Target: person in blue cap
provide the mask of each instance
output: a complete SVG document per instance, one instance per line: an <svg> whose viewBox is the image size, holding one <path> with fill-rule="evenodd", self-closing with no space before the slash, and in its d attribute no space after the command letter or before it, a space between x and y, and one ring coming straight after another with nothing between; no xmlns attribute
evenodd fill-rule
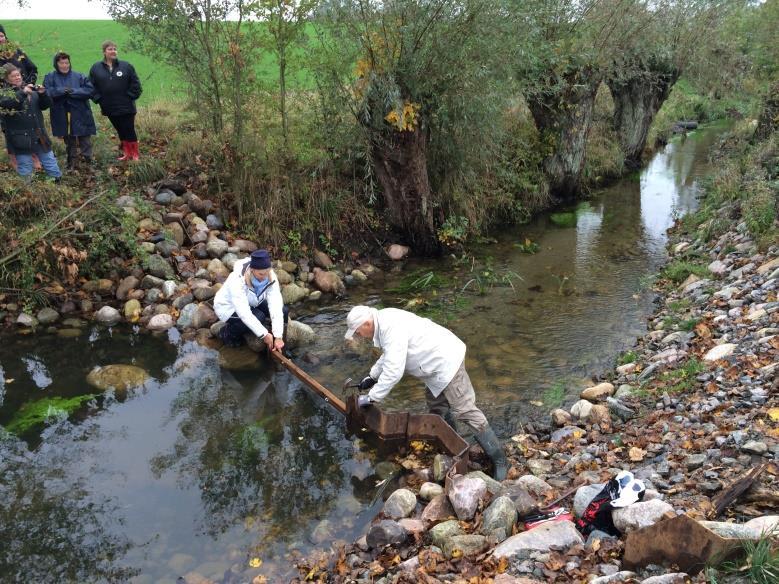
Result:
<svg viewBox="0 0 779 584"><path fill-rule="evenodd" d="M225 345L235 347L245 343L244 335L250 332L260 338L270 350L281 351L284 347L284 337L285 327L288 320L288 307L284 306L279 282L271 266L271 256L267 250L261 249L251 253L250 257L237 261L232 272L214 297L214 307L216 315L225 324L219 334Z"/></svg>

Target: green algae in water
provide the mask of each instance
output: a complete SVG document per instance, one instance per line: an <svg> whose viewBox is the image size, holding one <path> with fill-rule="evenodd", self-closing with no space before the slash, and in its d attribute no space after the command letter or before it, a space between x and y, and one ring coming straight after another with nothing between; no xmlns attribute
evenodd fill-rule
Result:
<svg viewBox="0 0 779 584"><path fill-rule="evenodd" d="M404 294L439 289L450 286L451 283L449 279L432 271L417 271L403 278L403 280L396 286L392 288L387 288L387 292Z"/></svg>
<svg viewBox="0 0 779 584"><path fill-rule="evenodd" d="M56 397L46 398L25 404L20 408L6 427L7 431L18 435L23 434L35 427L44 423L49 418L64 415L68 415L80 408L82 404L96 397L96 394L87 394L70 398Z"/></svg>
<svg viewBox="0 0 779 584"><path fill-rule="evenodd" d="M576 213L572 212L559 212L557 213L552 213L549 217L551 222L555 225L559 227L576 227Z"/></svg>

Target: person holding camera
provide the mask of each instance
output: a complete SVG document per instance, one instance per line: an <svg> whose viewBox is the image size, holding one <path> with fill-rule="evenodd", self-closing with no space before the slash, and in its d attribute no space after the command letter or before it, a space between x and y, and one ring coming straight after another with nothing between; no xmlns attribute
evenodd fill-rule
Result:
<svg viewBox="0 0 779 584"><path fill-rule="evenodd" d="M88 165L92 162L92 151L91 136L96 135L96 126L89 102L94 90L91 81L83 74L73 71L71 67L70 56L64 52L58 52L53 58L54 70L45 76L44 85L53 102L50 111L51 130L54 136L62 138L66 146L67 158L67 168L73 170L77 166L79 149L84 162Z"/></svg>
<svg viewBox="0 0 779 584"><path fill-rule="evenodd" d="M31 177L33 170L33 154L37 156L47 175L59 182L62 175L51 147L51 141L46 131L42 111L50 107L51 101L44 87L31 84L25 84L20 70L8 62L0 69L4 83L3 89L0 93L0 115L8 142L15 153L18 174L23 177Z"/></svg>
<svg viewBox="0 0 779 584"><path fill-rule="evenodd" d="M0 68L6 64L10 63L19 69L25 84L36 84L38 71L36 66L18 45L7 38L7 34L3 26L0 24ZM17 169L15 154L11 145L6 138L6 147L10 162L13 168ZM37 157L34 157L35 168L40 168L40 164L37 160ZM5 126L0 122L0 128L5 135Z"/></svg>
<svg viewBox="0 0 779 584"><path fill-rule="evenodd" d="M90 70L89 77L94 87L92 100L100 106L102 114L107 117L117 131L120 140L123 154L118 160L139 160L139 145L134 123L137 110L134 102L142 95L142 85L134 68L129 62L117 60L117 44L112 41L105 41L102 45L104 59L94 64Z"/></svg>

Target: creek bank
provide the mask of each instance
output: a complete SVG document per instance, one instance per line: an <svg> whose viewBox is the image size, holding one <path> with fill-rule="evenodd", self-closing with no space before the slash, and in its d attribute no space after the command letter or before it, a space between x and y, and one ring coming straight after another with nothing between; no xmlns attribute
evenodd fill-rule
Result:
<svg viewBox="0 0 779 584"><path fill-rule="evenodd" d="M393 583L402 582L439 582L480 577L503 583L558 582L682 582L690 579L673 565L624 566L626 536L684 515L713 535L756 540L775 530L778 522L779 390L779 245L760 252L741 222L710 245L692 237L682 237L670 245L671 262L696 262L699 268L681 283L663 279L656 288L661 298L658 310L648 320L648 331L610 373L580 392L580 399L567 408L553 410L548 420L533 421L505 444L512 466L507 479L499 484L478 471L444 484L442 468L447 467L440 454L429 467L417 468L401 479L403 519L386 507L353 545L312 555L298 564L302 577L332 577L334 581ZM571 521L563 520L524 530L523 517L564 495L562 504L578 516L607 481L623 469L630 471L648 487L643 500L611 514L620 537L596 531L585 538ZM718 515L713 509L718 495L752 468L762 465L766 468L749 490ZM410 521L421 522L425 530L413 532L403 526ZM691 577L704 582L704 575L692 569ZM481 460L476 446L472 449L473 460ZM412 495L417 500L409 513Z"/></svg>
<svg viewBox="0 0 779 584"><path fill-rule="evenodd" d="M109 277L80 281L77 288L68 290L61 283L53 286L52 306L29 313L14 302L0 304L0 321L24 334L40 330L68 337L80 335L83 327L70 325L73 321L86 319L108 327L124 324L139 327L153 333L165 333L171 329L179 330L184 336L214 347L219 345L215 338L220 325L213 309L213 298L231 271L235 263L260 247L261 243L244 238L226 229L221 212L213 201L200 197L175 180L165 180L145 190L141 197L119 196L114 203L126 214L137 222L136 243L142 254L142 258L117 258L117 265L127 265L125 272L115 271ZM371 261L353 254L353 258L336 264L324 251L314 249L311 260L305 257L292 261L277 257L273 265L286 304L292 306L302 303L321 303L332 297L341 297L349 287L359 286L383 273ZM313 341L313 331L306 325L293 320L289 328L290 346L307 344ZM409 253L408 247L392 244L384 251L388 258L402 259ZM262 346L249 342L250 347L259 350Z"/></svg>

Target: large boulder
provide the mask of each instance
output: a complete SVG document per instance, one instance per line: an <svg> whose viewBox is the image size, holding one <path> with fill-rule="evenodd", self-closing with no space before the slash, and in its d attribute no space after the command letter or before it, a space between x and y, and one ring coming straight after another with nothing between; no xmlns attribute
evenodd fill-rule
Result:
<svg viewBox="0 0 779 584"><path fill-rule="evenodd" d="M495 499L484 512L481 532L486 535L503 532L498 538L499 541L504 539L511 534L514 525L517 519L517 511L512 500L508 497L504 496L500 496Z"/></svg>
<svg viewBox="0 0 779 584"><path fill-rule="evenodd" d="M593 402L599 401L603 401L614 394L615 390L614 386L610 383L605 382L586 388L581 392L580 397Z"/></svg>
<svg viewBox="0 0 779 584"><path fill-rule="evenodd" d="M89 385L103 391L111 389L117 392L125 392L131 388L143 385L150 377L148 373L143 369L134 365L118 364L111 364L93 368L87 376L86 380Z"/></svg>
<svg viewBox="0 0 779 584"><path fill-rule="evenodd" d="M488 491L486 483L482 480L478 478L470 478L459 475L452 478L451 487L448 496L454 510L458 518L462 520L471 520L474 516L480 504L484 499Z"/></svg>
<svg viewBox="0 0 779 584"><path fill-rule="evenodd" d="M464 556L469 556L483 551L487 544L487 539L485 536L476 534L466 534L462 535L455 535L445 540L442 545L442 551L446 557L452 557L455 552L460 552Z"/></svg>
<svg viewBox="0 0 779 584"><path fill-rule="evenodd" d="M192 327L196 329L204 328L208 328L211 324L215 323L218 319L213 309L207 303L201 303L197 308L193 316L192 323Z"/></svg>
<svg viewBox="0 0 779 584"><path fill-rule="evenodd" d="M535 497L530 494L526 488L516 483L505 482L498 495L507 497L511 500L520 518L535 512L538 508L538 503Z"/></svg>
<svg viewBox="0 0 779 584"><path fill-rule="evenodd" d="M665 514L674 511L674 508L667 502L656 499L634 503L626 507L612 510L612 518L615 526L620 532L625 533L653 525L662 519Z"/></svg>
<svg viewBox="0 0 779 584"><path fill-rule="evenodd" d="M121 321L121 313L113 307L107 306L103 306L94 316L95 320L100 323L109 326L115 325Z"/></svg>
<svg viewBox="0 0 779 584"><path fill-rule="evenodd" d="M128 294L131 290L137 288L140 284L140 280L136 277L131 275L122 279L117 287L115 295L117 299L122 300L126 300Z"/></svg>
<svg viewBox="0 0 779 584"><path fill-rule="evenodd" d="M221 367L230 370L252 370L259 368L259 355L248 347L229 347L225 346L219 349L219 363Z"/></svg>
<svg viewBox="0 0 779 584"><path fill-rule="evenodd" d="M463 528L460 526L460 522L455 520L450 520L438 524L431 528L429 532L433 544L441 548L442 548L446 540L454 536L460 535L464 534Z"/></svg>
<svg viewBox="0 0 779 584"><path fill-rule="evenodd" d="M319 250L315 250L313 256L313 260L315 265L320 268L327 270L331 269L334 265L334 264L330 257L325 253Z"/></svg>
<svg viewBox="0 0 779 584"><path fill-rule="evenodd" d="M401 519L410 516L414 511L417 502L415 494L411 491L405 488L401 488L393 492L385 502L383 509L383 513L392 519Z"/></svg>
<svg viewBox="0 0 779 584"><path fill-rule="evenodd" d="M282 287L281 292L283 301L285 305L291 305L304 299L308 296L308 290L296 284L292 283Z"/></svg>
<svg viewBox="0 0 779 584"><path fill-rule="evenodd" d="M506 557L510 560L521 560L526 559L535 552L548 552L554 548L561 549L566 549L573 545L584 545L584 540L572 521L557 521L547 523L510 537L498 545L493 552L493 557L498 558Z"/></svg>
<svg viewBox="0 0 779 584"><path fill-rule="evenodd" d="M345 286L342 280L336 273L322 270L316 266L313 271L315 286L324 293L329 293L337 295L341 295L345 293Z"/></svg>
<svg viewBox="0 0 779 584"><path fill-rule="evenodd" d="M573 507L575 516L581 517L588 505L594 498L604 487L606 483L597 483L599 484L584 485L578 488L574 496Z"/></svg>
<svg viewBox="0 0 779 584"><path fill-rule="evenodd" d="M314 330L310 326L295 320L291 320L287 322L286 337L286 343L292 348L299 347L313 342L316 337Z"/></svg>
<svg viewBox="0 0 779 584"><path fill-rule="evenodd" d="M46 307L37 312L37 319L39 323L45 325L54 323L58 321L60 317L59 313L51 307Z"/></svg>

